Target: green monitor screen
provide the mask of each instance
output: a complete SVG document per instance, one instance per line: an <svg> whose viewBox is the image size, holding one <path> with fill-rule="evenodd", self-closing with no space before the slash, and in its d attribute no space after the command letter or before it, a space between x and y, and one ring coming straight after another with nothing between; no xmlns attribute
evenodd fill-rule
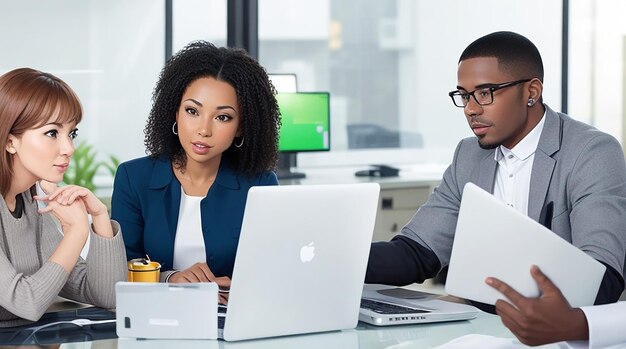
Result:
<svg viewBox="0 0 626 349"><path fill-rule="evenodd" d="M330 110L330 97L328 92L302 92L298 93L278 93L277 96L278 105L280 110L282 124L279 136L279 151L284 152L325 151L330 150L330 122L329 118Z"/></svg>

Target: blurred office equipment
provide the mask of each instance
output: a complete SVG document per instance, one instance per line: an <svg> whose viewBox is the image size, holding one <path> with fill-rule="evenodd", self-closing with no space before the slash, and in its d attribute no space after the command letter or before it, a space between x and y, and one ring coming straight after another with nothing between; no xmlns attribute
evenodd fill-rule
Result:
<svg viewBox="0 0 626 349"><path fill-rule="evenodd" d="M421 134L412 132L402 132L389 130L379 125L368 123L347 124L348 144L349 149L380 148L396 148L400 147L409 148L419 148L423 147L423 138Z"/></svg>
<svg viewBox="0 0 626 349"><path fill-rule="evenodd" d="M326 92L300 92L298 93L277 93L277 99L281 115L282 126L280 130L279 145L280 156L277 173L279 179L298 178L305 177L304 173L291 172L291 168L297 166L297 152L324 151L330 150L330 94Z"/></svg>
<svg viewBox="0 0 626 349"><path fill-rule="evenodd" d="M297 92L297 78L295 74L268 74L268 76L275 88L278 93L293 93Z"/></svg>

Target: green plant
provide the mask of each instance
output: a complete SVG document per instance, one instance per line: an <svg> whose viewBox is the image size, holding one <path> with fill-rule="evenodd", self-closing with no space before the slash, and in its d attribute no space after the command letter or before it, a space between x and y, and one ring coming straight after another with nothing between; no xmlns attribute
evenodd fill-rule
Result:
<svg viewBox="0 0 626 349"><path fill-rule="evenodd" d="M110 155L107 161L105 161L101 162L101 165L105 167L107 169L113 179L115 177L116 171L120 163L120 162L119 158L115 157L114 155Z"/></svg>
<svg viewBox="0 0 626 349"><path fill-rule="evenodd" d="M120 162L118 158L112 155L110 155L106 161L96 162L97 152L93 147L93 146L83 141L76 147L68 168L64 175L63 180L64 184L72 184L81 186L93 191L97 188L96 187L93 181L96 174L100 166L104 166L113 177Z"/></svg>

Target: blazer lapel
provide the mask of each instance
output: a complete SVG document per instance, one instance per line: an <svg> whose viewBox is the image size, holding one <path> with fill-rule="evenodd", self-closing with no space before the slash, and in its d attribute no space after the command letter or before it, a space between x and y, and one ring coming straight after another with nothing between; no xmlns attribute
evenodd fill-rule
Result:
<svg viewBox="0 0 626 349"><path fill-rule="evenodd" d="M178 182L175 178L170 162L164 159L158 159L155 165L150 184L150 189L155 190L159 192L157 196L162 203L163 213L172 242L172 246L175 239L177 225L180 206L181 192L181 188Z"/></svg>
<svg viewBox="0 0 626 349"><path fill-rule="evenodd" d="M545 153L537 151L535 155L531 177L528 207L528 216L534 220L539 221L540 216L552 176L556 161Z"/></svg>
<svg viewBox="0 0 626 349"><path fill-rule="evenodd" d="M539 221L552 177L553 172L556 165L556 160L551 156L560 149L562 130L562 122L557 113L552 110L546 105L545 122L535 154L531 176L528 209L528 216L534 220Z"/></svg>
<svg viewBox="0 0 626 349"><path fill-rule="evenodd" d="M167 221L168 226L168 230L170 234L172 243L175 241L176 229L177 229L178 217L180 209L181 193L181 186L172 184L166 187L163 191L164 215Z"/></svg>
<svg viewBox="0 0 626 349"><path fill-rule="evenodd" d="M480 162L479 173L478 179L476 185L492 194L495 182L495 178L497 167L497 163L494 158L494 152L487 152L489 154L482 158Z"/></svg>

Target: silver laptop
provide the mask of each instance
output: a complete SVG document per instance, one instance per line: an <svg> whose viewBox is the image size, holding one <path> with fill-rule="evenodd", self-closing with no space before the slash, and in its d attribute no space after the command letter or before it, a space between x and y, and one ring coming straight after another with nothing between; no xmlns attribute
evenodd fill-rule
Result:
<svg viewBox="0 0 626 349"><path fill-rule="evenodd" d="M560 289L573 308L593 304L606 268L605 266L530 218L501 202L492 195L469 182L464 188L446 284L446 292L453 295L489 304L493 304L504 296L483 282L487 276L496 277L506 282L526 297L538 297L539 293L536 283L530 274L530 269L533 264L538 266Z"/></svg>
<svg viewBox="0 0 626 349"><path fill-rule="evenodd" d="M359 320L377 326L383 326L440 322L466 320L475 318L480 311L473 306L441 300L441 295L385 285L370 284L364 286L360 311Z"/></svg>
<svg viewBox="0 0 626 349"><path fill-rule="evenodd" d="M218 330L221 338L230 341L355 328L358 320L359 306L375 221L380 187L374 183L325 185L305 185L254 187L249 190L234 267L227 311L223 330Z"/></svg>

